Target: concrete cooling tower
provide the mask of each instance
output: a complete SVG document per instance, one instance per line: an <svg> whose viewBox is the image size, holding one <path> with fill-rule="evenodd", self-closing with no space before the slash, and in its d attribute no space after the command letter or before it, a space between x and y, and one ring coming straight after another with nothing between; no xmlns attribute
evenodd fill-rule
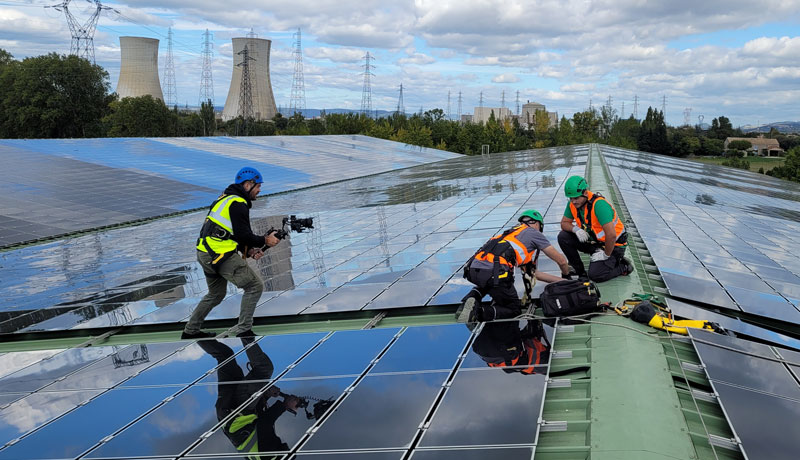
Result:
<svg viewBox="0 0 800 460"><path fill-rule="evenodd" d="M141 37L121 36L120 40L121 54L121 65L119 79L116 91L120 98L129 97L137 97L148 95L163 101L163 95L158 74L158 50L159 40Z"/></svg>
<svg viewBox="0 0 800 460"><path fill-rule="evenodd" d="M239 54L248 44L248 56L254 60L249 60L249 70L251 85L253 116L258 120L270 120L276 115L277 111L270 80L269 63L271 40L256 38L233 38L233 71L229 90L222 114L223 121L235 118L239 115L240 105L239 99L241 90L242 76L242 69L243 55Z"/></svg>

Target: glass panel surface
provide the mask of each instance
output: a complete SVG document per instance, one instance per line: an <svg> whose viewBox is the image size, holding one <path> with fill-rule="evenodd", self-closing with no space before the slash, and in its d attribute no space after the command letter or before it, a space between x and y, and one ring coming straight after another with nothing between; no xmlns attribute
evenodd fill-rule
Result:
<svg viewBox="0 0 800 460"><path fill-rule="evenodd" d="M107 391L90 402L28 436L18 443L0 451L0 459L32 459L71 458L77 456L101 440L153 407L161 401L175 392L176 388L148 388L144 389L118 389Z"/></svg>
<svg viewBox="0 0 800 460"><path fill-rule="evenodd" d="M409 372L425 370L445 370L453 367L471 334L470 330L464 324L452 324L454 325L413 327L406 329L400 337L374 367L370 370L371 374L387 372Z"/></svg>
<svg viewBox="0 0 800 460"><path fill-rule="evenodd" d="M514 448L480 449L462 449L430 450L416 449L411 458L413 460L478 460L493 459L516 460L533 460L534 447L516 447Z"/></svg>
<svg viewBox="0 0 800 460"><path fill-rule="evenodd" d="M100 360L70 375L65 379L48 386L47 391L82 389L111 388L148 368L186 345L186 342L171 342L165 343L130 345L120 349L108 357Z"/></svg>
<svg viewBox="0 0 800 460"><path fill-rule="evenodd" d="M333 453L318 453L314 454L301 452L293 457L294 459L313 460L343 460L351 458L357 460L401 460L405 454L405 451L387 451L385 452L355 452Z"/></svg>
<svg viewBox="0 0 800 460"><path fill-rule="evenodd" d="M447 377L447 372L432 373L402 374L396 375L366 376L304 446L302 450L317 450L406 447L410 444L420 425Z"/></svg>
<svg viewBox="0 0 800 460"><path fill-rule="evenodd" d="M534 443L536 437L546 379L544 374L535 374L507 373L501 370L465 370L459 371L439 406L419 445L424 447L433 446L457 446L480 445L518 444ZM477 388L492 388L477 399L475 392Z"/></svg>
<svg viewBox="0 0 800 460"><path fill-rule="evenodd" d="M745 312L789 322L795 324L800 323L800 312L790 303L785 299L777 295L743 289L729 285L725 287L733 298Z"/></svg>
<svg viewBox="0 0 800 460"><path fill-rule="evenodd" d="M286 374L284 378L311 377L360 374L388 343L399 330L398 328L345 331L337 331L307 356L293 369Z"/></svg>
<svg viewBox="0 0 800 460"><path fill-rule="evenodd" d="M13 403L4 409L0 410L0 446L60 416L103 392L101 390L91 391L61 392L53 393L35 393Z"/></svg>
<svg viewBox="0 0 800 460"><path fill-rule="evenodd" d="M779 398L739 388L721 383L716 383L714 387L720 398L722 406L742 444L743 450L750 459L795 460L800 449L800 439L797 435L797 422L800 418L800 401Z"/></svg>
<svg viewBox="0 0 800 460"><path fill-rule="evenodd" d="M794 379L785 365L778 361L774 354L770 352L772 360L764 359L695 341L695 347L706 369L707 374L711 380L725 382L776 395L800 399L800 386ZM743 348L748 351L750 347L746 341L736 340L736 348ZM762 355L766 355L763 350L764 345L753 345Z"/></svg>
<svg viewBox="0 0 800 460"><path fill-rule="evenodd" d="M311 307L303 311L303 314L360 310L386 288L389 284L349 284L342 287L314 303Z"/></svg>
<svg viewBox="0 0 800 460"><path fill-rule="evenodd" d="M290 315L298 314L318 300L333 291L333 288L312 288L310 289L295 289L284 292L257 307L254 314L255 317Z"/></svg>
<svg viewBox="0 0 800 460"><path fill-rule="evenodd" d="M63 351L63 349L54 349L50 350L42 350L18 352L10 352L0 355L0 377L14 373L24 368Z"/></svg>
<svg viewBox="0 0 800 460"><path fill-rule="evenodd" d="M31 392L51 383L57 379L65 376L114 352L114 347L86 347L66 350L0 379L0 393Z"/></svg>
<svg viewBox="0 0 800 460"><path fill-rule="evenodd" d="M263 426L259 424L259 451L287 451L298 442L312 425L326 413L331 403L337 400L341 395L354 381L354 376L343 378L278 381L276 387L282 395L273 396L268 391L259 401L261 409L257 418L265 422ZM217 430L192 451L190 455L236 453L233 436L229 438L222 430ZM286 405L293 399L308 407L296 407L296 416L286 410ZM243 413L243 415L254 413L250 410Z"/></svg>
<svg viewBox="0 0 800 460"><path fill-rule="evenodd" d="M700 280L668 273L662 273L662 278L668 289L671 295L681 298L685 298L693 301L705 303L721 307L736 310L740 310L730 298L723 288L715 281Z"/></svg>
<svg viewBox="0 0 800 460"><path fill-rule="evenodd" d="M541 366L536 369L536 373L546 373L550 357L550 348L547 341L542 339L542 332L546 335L550 343L552 343L554 331L551 326L544 324L540 327L538 321L514 321L497 321L484 323L483 327L473 342L460 367L465 368L487 368L489 363L498 364L505 364L505 368L512 368L520 370L529 367L529 362L534 366Z"/></svg>

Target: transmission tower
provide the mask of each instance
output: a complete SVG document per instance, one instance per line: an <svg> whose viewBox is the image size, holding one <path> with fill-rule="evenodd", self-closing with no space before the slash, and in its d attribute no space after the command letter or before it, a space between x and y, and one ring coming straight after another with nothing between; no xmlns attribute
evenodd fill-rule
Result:
<svg viewBox="0 0 800 460"><path fill-rule="evenodd" d="M361 107L361 113L367 116L370 116L372 110L371 95L371 87L370 76L374 75L370 70L375 67L371 63L372 57L368 51L364 56L365 60L363 76L363 83Z"/></svg>
<svg viewBox="0 0 800 460"><path fill-rule="evenodd" d="M241 52L236 54L242 55L242 62L238 64L242 69L238 110L238 116L242 117L244 123L243 132L247 136L247 130L248 122L254 118L252 92L252 83L250 73L250 61L256 61L250 56L249 45L248 43Z"/></svg>
<svg viewBox="0 0 800 460"><path fill-rule="evenodd" d="M665 119L666 98L666 97L664 94L662 97L662 108L661 113L662 111L662 117L663 115Z"/></svg>
<svg viewBox="0 0 800 460"><path fill-rule="evenodd" d="M400 85L398 102L396 111L397 115L404 114L405 114L405 111L403 95L403 84L401 83Z"/></svg>
<svg viewBox="0 0 800 460"><path fill-rule="evenodd" d="M93 39L99 17L103 10L110 10L117 11L110 7L103 6L99 0L86 0L90 3L94 3L95 7L93 12L89 18L84 24L80 24L70 11L68 6L71 0L66 0L55 5L45 6L45 8L51 8L64 13L71 33L71 38L70 55L74 55L88 60L93 63L95 62Z"/></svg>
<svg viewBox="0 0 800 460"><path fill-rule="evenodd" d="M518 89L516 92L516 115L519 116L520 114L520 93Z"/></svg>
<svg viewBox="0 0 800 460"><path fill-rule="evenodd" d="M692 109L691 107L688 107L684 109L684 123L685 127L690 125L690 121Z"/></svg>
<svg viewBox="0 0 800 460"><path fill-rule="evenodd" d="M451 114L451 94L450 90L448 90L447 103L447 119L450 120L452 119Z"/></svg>
<svg viewBox="0 0 800 460"><path fill-rule="evenodd" d="M634 112L633 110L634 119L638 120L638 102L639 100L638 95L635 95L634 98Z"/></svg>
<svg viewBox="0 0 800 460"><path fill-rule="evenodd" d="M304 83L303 66L301 43L301 31L299 27L294 35L293 33L295 47L293 52L294 58L294 70L291 97L289 107L291 111L298 112L306 107Z"/></svg>
<svg viewBox="0 0 800 460"><path fill-rule="evenodd" d="M212 44L212 35L207 28L203 34L202 68L201 79L201 84L199 100L199 105L211 101L212 106L213 108L214 94L212 71L212 63L213 57Z"/></svg>
<svg viewBox="0 0 800 460"><path fill-rule="evenodd" d="M175 71L173 53L173 33L170 26L168 29L168 43L166 57L165 59L164 78L165 85L164 98L167 107L174 107L177 105L176 96L176 92Z"/></svg>
<svg viewBox="0 0 800 460"><path fill-rule="evenodd" d="M505 91L503 90L501 94L501 107L505 108Z"/></svg>
<svg viewBox="0 0 800 460"><path fill-rule="evenodd" d="M621 116L620 118L622 119L626 118L624 117L625 109L625 103L626 102L622 101Z"/></svg>
<svg viewBox="0 0 800 460"><path fill-rule="evenodd" d="M462 93L463 92L459 91L458 96L458 109L457 113L458 117L458 121L461 121L462 113Z"/></svg>
<svg viewBox="0 0 800 460"><path fill-rule="evenodd" d="M483 91L480 92L479 101L479 107L483 108Z"/></svg>

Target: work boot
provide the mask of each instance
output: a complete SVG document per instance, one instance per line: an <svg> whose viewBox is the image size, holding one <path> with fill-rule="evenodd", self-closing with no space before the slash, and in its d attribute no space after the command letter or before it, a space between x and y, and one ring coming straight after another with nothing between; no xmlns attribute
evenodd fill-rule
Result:
<svg viewBox="0 0 800 460"><path fill-rule="evenodd" d="M184 330L181 335L181 340L190 339L198 339L211 338L216 336L216 334L212 332L201 331L193 332L188 332Z"/></svg>
<svg viewBox="0 0 800 460"><path fill-rule="evenodd" d="M463 301L457 310L455 314L456 322L463 323L475 323L475 308L478 300L474 297L470 296Z"/></svg>
<svg viewBox="0 0 800 460"><path fill-rule="evenodd" d="M240 332L236 335L236 337L241 338L251 338L256 336L256 334L251 330L253 329L248 329L248 330Z"/></svg>
<svg viewBox="0 0 800 460"><path fill-rule="evenodd" d="M625 257L621 258L620 263L624 267L623 276L627 276L633 272L635 268L631 261Z"/></svg>

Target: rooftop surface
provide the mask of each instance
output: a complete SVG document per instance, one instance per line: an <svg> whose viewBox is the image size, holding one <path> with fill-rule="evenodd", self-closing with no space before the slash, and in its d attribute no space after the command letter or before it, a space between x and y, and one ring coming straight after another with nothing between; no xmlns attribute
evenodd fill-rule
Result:
<svg viewBox="0 0 800 460"><path fill-rule="evenodd" d="M0 352L0 458L239 458L233 442L221 432L252 401L276 402L268 388L307 398L311 418L283 413L274 423L279 442L268 449L288 458L553 458L794 458L799 442L792 434L800 413L798 306L800 272L792 247L800 226L800 189L797 185L750 173L605 146L585 145L450 159L258 199L251 215L257 226L267 228L288 214L314 217L314 231L292 235L256 265L267 287L256 311L256 344L222 338L214 346L177 340L184 321L206 289L191 244L205 213L195 212L2 252L4 298L0 303ZM474 349L500 328L523 328L526 321L481 324L473 330L452 322L454 307L470 286L459 276L462 263L490 236L514 222L521 209L536 208L545 216L544 234L554 243L564 209L563 182L572 174L585 174L593 190L609 198L625 219L632 236L629 254L637 268L633 275L598 284L604 301L617 303L637 292L663 295L676 315L719 322L736 337L698 332L690 337L667 335L611 313L570 324L552 321L544 327L552 345L548 358L531 376L489 368ZM241 294L234 289L209 318L209 326L220 334L235 324ZM220 414L218 397L233 387L248 394L228 411ZM544 259L539 269L556 273L558 267ZM224 377L236 366L242 377ZM272 369L264 372L264 354Z"/></svg>

